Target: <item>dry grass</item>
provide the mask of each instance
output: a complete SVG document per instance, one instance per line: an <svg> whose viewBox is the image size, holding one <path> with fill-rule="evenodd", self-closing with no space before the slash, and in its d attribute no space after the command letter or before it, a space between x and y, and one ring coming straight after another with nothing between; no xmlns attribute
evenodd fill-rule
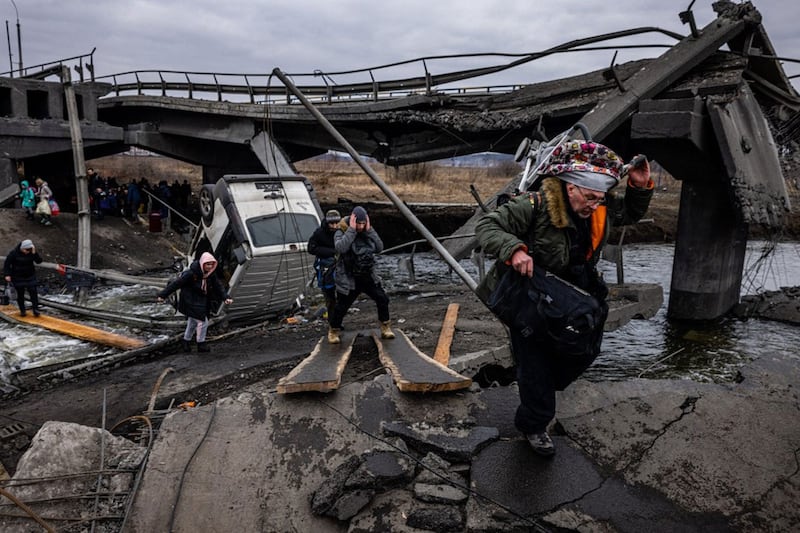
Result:
<svg viewBox="0 0 800 533"><path fill-rule="evenodd" d="M482 198L486 199L502 188L520 170L516 169L508 174L493 172L486 168L458 167L427 163L397 169L380 164L372 164L371 169L405 202L462 203L475 203L470 191L470 185L474 184ZM345 198L357 201L377 201L386 200L386 196L364 171L353 161L339 161L332 165L329 161L309 161L297 163L297 169L311 180L323 203L335 203L338 198Z"/></svg>
<svg viewBox="0 0 800 533"><path fill-rule="evenodd" d="M457 167L433 162L396 168L373 162L370 167L403 201L410 202L476 204L470 192L470 185L474 185L482 200L487 201L523 169L511 160L495 166L483 167ZM335 204L340 197L355 201L383 201L387 199L383 192L356 163L348 159L313 159L296 163L297 170L310 179L322 204ZM169 183L187 179L196 192L202 184L202 173L200 167L165 157L116 155L89 161L87 166L91 166L102 175L117 177L118 183L126 183L131 179L145 177L153 184L165 179ZM680 184L656 166L653 177L671 192L679 192Z"/></svg>
<svg viewBox="0 0 800 533"><path fill-rule="evenodd" d="M118 183L123 184L127 183L132 179L146 178L152 184L156 184L162 180L172 183L175 179L181 182L186 178L195 190L202 184L202 172L200 167L166 157L154 156L142 156L114 155L88 161L86 166L92 168L103 176L116 177Z"/></svg>
<svg viewBox="0 0 800 533"><path fill-rule="evenodd" d="M400 198L408 202L474 203L469 186L473 183L482 197L487 198L502 188L519 170L517 165L485 168L455 167L431 163L395 168L373 163L372 168ZM311 181L322 203L334 203L340 197L358 201L377 201L386 200L386 196L362 169L351 160L310 160L296 163L296 169ZM102 175L116 177L119 183L127 183L132 179L147 178L150 183L167 182L188 180L196 192L202 184L202 173L200 167L165 157L116 155L96 159L86 163Z"/></svg>

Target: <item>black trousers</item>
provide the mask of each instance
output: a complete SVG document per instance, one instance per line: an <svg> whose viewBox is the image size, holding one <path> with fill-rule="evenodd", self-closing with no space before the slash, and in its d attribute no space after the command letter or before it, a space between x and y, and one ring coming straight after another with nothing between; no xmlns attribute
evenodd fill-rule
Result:
<svg viewBox="0 0 800 533"><path fill-rule="evenodd" d="M333 313L337 300L337 295L335 287L333 288L326 288L321 290L324 296L327 311L329 317Z"/></svg>
<svg viewBox="0 0 800 533"><path fill-rule="evenodd" d="M27 289L32 305L32 309L36 312L38 312L39 304L37 286L36 282L12 282L17 292L17 301L20 311L24 313L25 307L24 291Z"/></svg>
<svg viewBox="0 0 800 533"><path fill-rule="evenodd" d="M583 373L595 359L597 355L589 355L581 357L569 356L557 352L552 343L546 336L533 335L526 338L516 328L512 328L510 334L513 353L516 363L520 403L515 416L515 425L519 431L525 434L538 433L545 431L550 421L554 418L556 409L556 391L563 390Z"/></svg>
<svg viewBox="0 0 800 533"><path fill-rule="evenodd" d="M371 275L355 277L355 289L346 294L339 292L337 294L337 299L333 314L329 314L329 325L333 328L341 328L344 317L352 304L361 293L366 295L375 301L377 307L379 320L383 322L390 319L389 306L389 299L379 282L377 284Z"/></svg>

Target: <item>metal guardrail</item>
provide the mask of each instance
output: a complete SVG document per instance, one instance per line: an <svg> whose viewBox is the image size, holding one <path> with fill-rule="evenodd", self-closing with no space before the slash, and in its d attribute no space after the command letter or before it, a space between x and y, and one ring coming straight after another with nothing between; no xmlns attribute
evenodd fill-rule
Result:
<svg viewBox="0 0 800 533"><path fill-rule="evenodd" d="M311 73L285 74L289 78L300 81L296 86L308 99L320 103L351 101L370 101L418 95L427 96L437 95L468 96L505 93L520 88L521 84L512 84L462 88L446 88L450 84L502 72L554 54L630 48L670 48L668 44L650 44L589 46L601 42L648 33L659 33L677 40L684 39L683 35L655 27L642 27L570 41L539 52L514 54L508 53L487 53L457 54L430 56L361 69L333 72L315 71ZM110 94L118 96L131 93L139 95L156 94L167 97L169 92L203 100L202 95L210 95L218 101L223 101L223 95L241 96L251 103L275 103L298 104L299 100L270 73L253 73L249 74L175 71L171 70L137 70L93 78L111 84ZM433 74L429 65L437 61L472 60L498 57L513 58L508 62ZM400 70L419 74L378 81L377 74ZM317 83L302 83L310 79Z"/></svg>
<svg viewBox="0 0 800 533"><path fill-rule="evenodd" d="M44 63L23 68L21 73L17 69L0 73L0 77L9 77L13 78L16 73L19 78L30 79L38 79L42 80L53 75L60 76L64 65L70 63L77 63L72 66L78 74L80 82L91 81L95 81L94 70L94 58L95 47L87 54L83 54L50 62ZM88 80L85 78L84 71L88 72L89 76Z"/></svg>
<svg viewBox="0 0 800 533"><path fill-rule="evenodd" d="M189 219L180 212L165 202L155 194L146 190L140 191L148 196L148 200L146 207L147 214L153 212L153 203L156 202L166 208L167 208L170 213L176 215L185 221L192 229L194 232L198 227L198 225ZM171 215L163 220L166 225L165 229L169 230L171 226L172 215Z"/></svg>

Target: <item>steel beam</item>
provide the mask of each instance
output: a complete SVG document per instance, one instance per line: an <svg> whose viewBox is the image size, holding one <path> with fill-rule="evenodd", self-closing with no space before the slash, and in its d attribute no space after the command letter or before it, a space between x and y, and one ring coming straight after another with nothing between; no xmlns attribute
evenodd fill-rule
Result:
<svg viewBox="0 0 800 533"><path fill-rule="evenodd" d="M624 90L618 88L598 103L581 120L587 127L593 139L601 141L632 116L637 110L640 100L651 98L668 87L714 53L724 44L744 32L754 19L761 19L756 10L751 5L749 10L736 13L737 19L725 13L710 23L702 30L697 38L687 37L635 74L625 82Z"/></svg>

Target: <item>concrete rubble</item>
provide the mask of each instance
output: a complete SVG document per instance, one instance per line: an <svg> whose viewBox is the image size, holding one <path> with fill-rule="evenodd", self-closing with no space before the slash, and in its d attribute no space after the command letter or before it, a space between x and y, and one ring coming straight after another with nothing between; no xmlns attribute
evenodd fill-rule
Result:
<svg viewBox="0 0 800 533"><path fill-rule="evenodd" d="M755 317L794 324L800 323L800 287L783 287L778 291L769 291L756 295L742 296L740 303L733 309L733 313L740 318L747 319Z"/></svg>
<svg viewBox="0 0 800 533"><path fill-rule="evenodd" d="M107 431L66 422L46 422L36 434L30 447L20 461L12 480L3 486L7 491L30 506L44 519L60 529L66 522L61 518L81 516L91 523L91 517L100 517L92 526L103 525L109 517L124 516L130 491L138 468L146 456L146 449L127 439L113 435ZM24 533L32 531L33 522L30 518L19 519L11 518L11 514L24 515L8 500L0 499L0 530L7 533Z"/></svg>
<svg viewBox="0 0 800 533"><path fill-rule="evenodd" d="M130 532L175 531L549 531L789 531L800 522L800 400L800 356L789 351L759 358L742 369L742 382L726 384L700 383L684 380L636 380L593 383L581 379L560 395L557 419L552 429L558 452L551 461L536 456L512 426L518 396L515 385L433 395L400 393L386 374L367 382L351 382L334 393L279 396L256 385L244 392L195 409L174 411L166 417L151 451L125 530ZM69 464L74 453L54 453L54 438L37 436L23 463L41 462L40 475L93 467ZM57 447L82 448L81 456L99 458L98 429L87 428L82 436L68 424L48 424L41 432L60 434ZM3 531L27 531L5 521ZM37 475L21 466L15 477ZM127 465L133 451L121 451Z"/></svg>

